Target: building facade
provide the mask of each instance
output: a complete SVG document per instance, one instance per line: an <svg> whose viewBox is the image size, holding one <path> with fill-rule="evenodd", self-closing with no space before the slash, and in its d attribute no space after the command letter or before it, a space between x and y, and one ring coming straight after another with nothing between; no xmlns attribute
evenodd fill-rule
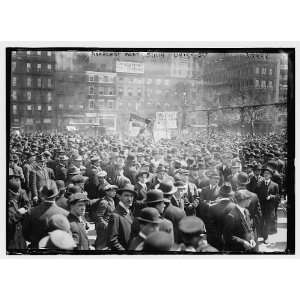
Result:
<svg viewBox="0 0 300 300"><path fill-rule="evenodd" d="M54 79L55 67L55 54L51 51L18 51L12 51L11 70L11 98L10 105L11 127L21 129L27 132L39 130L47 131L56 129L55 119L56 119L54 103L55 103L54 95L55 83Z"/></svg>

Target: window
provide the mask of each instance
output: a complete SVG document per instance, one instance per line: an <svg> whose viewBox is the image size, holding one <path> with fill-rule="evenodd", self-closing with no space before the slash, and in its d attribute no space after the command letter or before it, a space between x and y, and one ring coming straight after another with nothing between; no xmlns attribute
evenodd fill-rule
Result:
<svg viewBox="0 0 300 300"><path fill-rule="evenodd" d="M142 95L142 90L143 89L139 88L137 90L137 95L140 96Z"/></svg>
<svg viewBox="0 0 300 300"><path fill-rule="evenodd" d="M51 88L52 87L52 83L51 79L49 79L47 80L48 84L48 88Z"/></svg>
<svg viewBox="0 0 300 300"><path fill-rule="evenodd" d="M102 72L103 71L106 69L106 64L101 64L100 69L101 67Z"/></svg>
<svg viewBox="0 0 300 300"><path fill-rule="evenodd" d="M156 79L156 84L159 85L161 84L161 79Z"/></svg>
<svg viewBox="0 0 300 300"><path fill-rule="evenodd" d="M269 88L273 88L273 81L269 81Z"/></svg>
<svg viewBox="0 0 300 300"><path fill-rule="evenodd" d="M52 101L52 94L53 93L49 92L47 94L47 99L48 101Z"/></svg>
<svg viewBox="0 0 300 300"><path fill-rule="evenodd" d="M269 75L272 75L273 73L273 69L271 67L269 70Z"/></svg>
<svg viewBox="0 0 300 300"><path fill-rule="evenodd" d="M41 72L41 64L37 64L37 72Z"/></svg>
<svg viewBox="0 0 300 300"><path fill-rule="evenodd" d="M37 55L40 56L41 56L41 51L37 51Z"/></svg>
<svg viewBox="0 0 300 300"><path fill-rule="evenodd" d="M132 88L128 88L127 91L128 96L132 96Z"/></svg>
<svg viewBox="0 0 300 300"><path fill-rule="evenodd" d="M38 105L37 108L38 111L41 111L41 105Z"/></svg>
<svg viewBox="0 0 300 300"><path fill-rule="evenodd" d="M31 51L27 51L26 53L28 57L29 56L31 55Z"/></svg>
<svg viewBox="0 0 300 300"><path fill-rule="evenodd" d="M17 78L15 77L13 77L12 80L12 84L15 88L17 82Z"/></svg>
<svg viewBox="0 0 300 300"><path fill-rule="evenodd" d="M42 85L42 80L43 79L39 78L37 80L37 85L40 89Z"/></svg>
<svg viewBox="0 0 300 300"><path fill-rule="evenodd" d="M169 84L169 80L167 79L165 79L165 85L168 86Z"/></svg>
<svg viewBox="0 0 300 300"><path fill-rule="evenodd" d="M104 76L104 82L108 82L109 81L109 77L108 76Z"/></svg>
<svg viewBox="0 0 300 300"><path fill-rule="evenodd" d="M104 87L99 87L99 95L104 95Z"/></svg>
<svg viewBox="0 0 300 300"><path fill-rule="evenodd" d="M264 80L261 81L261 86L262 88L266 88L266 81Z"/></svg>
<svg viewBox="0 0 300 300"><path fill-rule="evenodd" d="M114 101L113 100L109 100L108 103L108 107L109 109L113 109L114 107Z"/></svg>
<svg viewBox="0 0 300 300"><path fill-rule="evenodd" d="M48 105L48 111L52 111L52 106L50 105Z"/></svg>
<svg viewBox="0 0 300 300"><path fill-rule="evenodd" d="M12 98L13 100L17 100L17 94L16 90L13 90L12 93Z"/></svg>
<svg viewBox="0 0 300 300"><path fill-rule="evenodd" d="M59 103L61 104L59 104L59 109L63 109L64 108L64 104Z"/></svg>
<svg viewBox="0 0 300 300"><path fill-rule="evenodd" d="M51 71L52 70L52 66L53 65L49 64L47 66L48 71Z"/></svg>
<svg viewBox="0 0 300 300"><path fill-rule="evenodd" d="M12 71L14 72L16 69L16 62L12 62Z"/></svg>
<svg viewBox="0 0 300 300"><path fill-rule="evenodd" d="M124 88L120 87L119 88L118 94L121 96L123 95L123 89Z"/></svg>
<svg viewBox="0 0 300 300"><path fill-rule="evenodd" d="M27 105L27 110L30 111L32 110L32 105Z"/></svg>
<svg viewBox="0 0 300 300"><path fill-rule="evenodd" d="M89 86L89 95L94 95L94 87L93 86Z"/></svg>
<svg viewBox="0 0 300 300"><path fill-rule="evenodd" d="M12 51L12 56L15 57L16 55L16 51Z"/></svg>
<svg viewBox="0 0 300 300"><path fill-rule="evenodd" d="M30 101L31 101L31 95L32 97L31 91L27 91L27 100Z"/></svg>
<svg viewBox="0 0 300 300"><path fill-rule="evenodd" d="M256 79L255 82L255 88L259 88L260 86L260 81Z"/></svg>
<svg viewBox="0 0 300 300"><path fill-rule="evenodd" d="M94 75L89 75L88 81L90 82L94 82Z"/></svg>
<svg viewBox="0 0 300 300"><path fill-rule="evenodd" d="M15 114L17 113L17 105L14 105L12 106L13 114Z"/></svg>
<svg viewBox="0 0 300 300"><path fill-rule="evenodd" d="M26 67L27 72L30 72L31 70L31 65L32 64L28 63L27 62Z"/></svg>
<svg viewBox="0 0 300 300"><path fill-rule="evenodd" d="M115 88L108 88L108 95L114 95L115 94L114 89Z"/></svg>
<svg viewBox="0 0 300 300"><path fill-rule="evenodd" d="M257 66L255 69L255 74L259 74L260 70L259 66L258 68Z"/></svg>
<svg viewBox="0 0 300 300"><path fill-rule="evenodd" d="M95 100L94 99L90 99L89 102L89 108L90 110L94 110L95 108Z"/></svg>
<svg viewBox="0 0 300 300"><path fill-rule="evenodd" d="M98 105L99 109L103 109L105 105L105 101L103 99L99 99L98 101Z"/></svg>
<svg viewBox="0 0 300 300"><path fill-rule="evenodd" d="M47 51L47 56L51 56L51 51Z"/></svg>
<svg viewBox="0 0 300 300"><path fill-rule="evenodd" d="M52 123L52 120L48 118L44 118L46 119L43 119L43 123L45 124L49 124Z"/></svg>
<svg viewBox="0 0 300 300"><path fill-rule="evenodd" d="M31 78L29 77L27 77L27 87L31 87Z"/></svg>
<svg viewBox="0 0 300 300"><path fill-rule="evenodd" d="M266 75L266 68L262 68L262 72L261 70L262 75Z"/></svg>

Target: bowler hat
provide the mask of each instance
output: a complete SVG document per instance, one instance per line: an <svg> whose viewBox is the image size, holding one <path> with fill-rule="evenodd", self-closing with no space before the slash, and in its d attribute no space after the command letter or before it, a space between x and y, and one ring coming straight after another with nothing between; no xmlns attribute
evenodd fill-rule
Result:
<svg viewBox="0 0 300 300"><path fill-rule="evenodd" d="M201 219L195 216L186 216L179 221L178 227L180 231L181 232L185 234L205 233L206 231L204 223Z"/></svg>
<svg viewBox="0 0 300 300"><path fill-rule="evenodd" d="M136 179L137 179L143 175L146 174L148 178L149 176L149 172L145 170L140 170L142 171L138 172L137 176L136 174Z"/></svg>
<svg viewBox="0 0 300 300"><path fill-rule="evenodd" d="M100 159L100 157L99 156L95 156L95 155L91 157L90 160L93 161L99 161Z"/></svg>
<svg viewBox="0 0 300 300"><path fill-rule="evenodd" d="M205 172L205 175L210 178L220 178L219 174L217 172L209 170L210 171Z"/></svg>
<svg viewBox="0 0 300 300"><path fill-rule="evenodd" d="M134 186L130 184L126 184L123 188L119 188L117 192L118 194L122 194L124 192L128 192L132 193L136 198L137 194L135 190L134 191Z"/></svg>
<svg viewBox="0 0 300 300"><path fill-rule="evenodd" d="M171 180L168 181L164 181L160 182L159 187L158 185L157 189L162 191L164 195L170 195L174 194L177 190L177 186L176 188Z"/></svg>
<svg viewBox="0 0 300 300"><path fill-rule="evenodd" d="M178 180L179 181L175 181L174 186L178 189L185 189L186 188L186 184L182 181Z"/></svg>
<svg viewBox="0 0 300 300"><path fill-rule="evenodd" d="M19 160L18 156L16 154L12 154L10 157L10 160L15 162Z"/></svg>
<svg viewBox="0 0 300 300"><path fill-rule="evenodd" d="M54 200L54 199L58 194L59 193L55 181L51 180L48 180L46 184L42 187L40 191L41 195L45 197L46 200Z"/></svg>
<svg viewBox="0 0 300 300"><path fill-rule="evenodd" d="M154 232L150 234L149 234L144 243L143 250L143 251L148 252L154 252L169 251L171 248L173 244L173 239L172 234L161 231L157 231L159 232Z"/></svg>
<svg viewBox="0 0 300 300"><path fill-rule="evenodd" d="M158 224L162 222L160 215L157 209L151 207L147 207L143 209L142 209L139 217L136 218L140 221L141 221L154 224Z"/></svg>
<svg viewBox="0 0 300 300"><path fill-rule="evenodd" d="M99 171L96 175L99 177L103 177L103 178L107 176L107 172L103 170Z"/></svg>
<svg viewBox="0 0 300 300"><path fill-rule="evenodd" d="M159 165L157 168L156 173L162 172L166 172L166 168L162 165Z"/></svg>
<svg viewBox="0 0 300 300"><path fill-rule="evenodd" d="M160 190L151 190L147 192L146 197L145 203L147 204L150 203L154 203L163 202L164 200L164 196L162 191Z"/></svg>
<svg viewBox="0 0 300 300"><path fill-rule="evenodd" d="M36 160L38 162L44 162L46 160L44 156L42 154L38 154L40 155L37 155Z"/></svg>
<svg viewBox="0 0 300 300"><path fill-rule="evenodd" d="M80 172L80 168L75 167L77 166L72 166L69 170L68 174L71 175L78 175L82 172Z"/></svg>

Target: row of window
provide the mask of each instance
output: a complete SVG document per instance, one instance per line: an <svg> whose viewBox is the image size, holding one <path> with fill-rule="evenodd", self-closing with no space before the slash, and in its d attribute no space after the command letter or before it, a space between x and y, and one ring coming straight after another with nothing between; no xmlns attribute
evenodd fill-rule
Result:
<svg viewBox="0 0 300 300"><path fill-rule="evenodd" d="M163 85L163 84L167 86L170 85L170 81L169 79L165 79L157 78L156 79L152 78L141 78L123 77L118 77L118 81L121 82L131 83L136 84L142 84L146 83L146 84L150 85L150 84Z"/></svg>
<svg viewBox="0 0 300 300"><path fill-rule="evenodd" d="M260 74L260 71L262 75L267 75L267 69L266 67L262 67L261 69L258 67L256 67L255 70L255 74L258 74L256 75ZM269 74L268 72L269 75L273 75L273 70L271 67L269 70Z"/></svg>
<svg viewBox="0 0 300 300"><path fill-rule="evenodd" d="M37 106L31 105L26 105L25 108L25 110L30 111L36 110L38 111L42 111L42 105L35 105ZM13 114L17 114L19 108L18 105L14 104L13 106L12 104L12 108ZM52 105L48 105L43 108L47 110L48 111L52 111Z"/></svg>
<svg viewBox="0 0 300 300"><path fill-rule="evenodd" d="M36 86L39 88L45 87L45 83L46 83L46 87L51 88L53 87L53 80L50 78L37 78L36 81ZM25 83L26 81L26 87L33 87L33 85L34 79L30 77L27 77ZM17 77L13 76L12 79L12 85L13 87L17 87Z"/></svg>
<svg viewBox="0 0 300 300"><path fill-rule="evenodd" d="M82 105L69 104L65 106L63 103L60 103L58 107L59 107L59 109L63 110L64 108L69 109L84 109L84 106Z"/></svg>
<svg viewBox="0 0 300 300"><path fill-rule="evenodd" d="M50 57L52 56L52 52L50 51L30 51L26 51L26 55L29 56L36 55L41 56L42 54L42 52L44 53L45 52L48 54L46 55ZM17 55L17 51L12 51L12 55L13 57Z"/></svg>
<svg viewBox="0 0 300 300"><path fill-rule="evenodd" d="M114 83L115 80L115 76L103 75L95 75L89 74L88 77L88 81L91 82L97 82L110 83Z"/></svg>
<svg viewBox="0 0 300 300"><path fill-rule="evenodd" d="M54 69L53 68L52 64L33 63L27 63L26 62L25 67L26 72L34 72L32 71L40 72L45 71L46 68L48 72L50 72ZM12 63L12 72L15 72L17 68L23 68L23 64L18 65L18 62L14 61Z"/></svg>
<svg viewBox="0 0 300 300"><path fill-rule="evenodd" d="M35 120L32 118L26 118L25 121L25 125L33 125L34 123L36 124L40 124L41 122L41 120L37 119ZM47 124L51 124L52 122L53 121L49 118L45 118L42 120L42 123ZM20 119L16 118L14 118L13 121L13 123L17 124L20 123Z"/></svg>
<svg viewBox="0 0 300 300"><path fill-rule="evenodd" d="M23 95L20 97L20 92L19 94L16 90L12 90L12 94L11 96L14 101L18 100L19 97L22 98L23 98ZM26 91L26 99L29 101L31 101L33 97L33 91ZM52 101L52 92L47 92L47 101ZM40 98L40 94L36 94L34 98Z"/></svg>
<svg viewBox="0 0 300 300"><path fill-rule="evenodd" d="M110 109L114 109L115 107L115 101L113 100L108 100L106 103L104 99L99 99L97 100L93 99L89 99L89 110L100 109L106 108Z"/></svg>
<svg viewBox="0 0 300 300"><path fill-rule="evenodd" d="M112 87L98 87L97 89L93 86L89 86L89 95L95 95L97 93L100 95L106 95L111 96L115 95L115 89Z"/></svg>
<svg viewBox="0 0 300 300"><path fill-rule="evenodd" d="M273 81L269 81L268 84L267 86L267 82L265 80L261 80L261 81L257 79L255 81L255 88L273 88Z"/></svg>

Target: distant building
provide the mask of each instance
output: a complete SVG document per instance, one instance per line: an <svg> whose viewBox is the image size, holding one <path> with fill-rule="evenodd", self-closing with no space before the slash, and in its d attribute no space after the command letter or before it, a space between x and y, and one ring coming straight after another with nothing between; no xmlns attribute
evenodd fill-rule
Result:
<svg viewBox="0 0 300 300"><path fill-rule="evenodd" d="M18 51L12 51L11 70L11 99L10 104L11 114L11 127L16 127L28 132L38 130L42 130L44 131L56 129L56 118L54 92L55 84L54 80L55 66L55 54L51 51Z"/></svg>
<svg viewBox="0 0 300 300"><path fill-rule="evenodd" d="M209 54L203 66L203 88L205 101L208 105L219 106L266 103L275 102L278 96L278 84L279 58L277 54L252 53L248 54L244 53L237 53L233 54Z"/></svg>

